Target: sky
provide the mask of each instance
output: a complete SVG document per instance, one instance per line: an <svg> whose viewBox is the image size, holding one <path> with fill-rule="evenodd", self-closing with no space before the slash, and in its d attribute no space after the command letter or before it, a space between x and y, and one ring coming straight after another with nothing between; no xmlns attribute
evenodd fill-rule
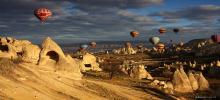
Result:
<svg viewBox="0 0 220 100"><path fill-rule="evenodd" d="M60 43L73 43L78 42L101 41L130 41L137 40L148 41L149 37L156 36L161 37L161 41L166 42L172 40L176 42L183 41L187 41L200 38L209 38L211 35L220 33L220 0L0 0L0 36L8 36L20 39L27 39L36 43L40 43L46 37L50 37ZM45 23L41 23L34 15L34 9L45 7L51 10L53 14ZM130 36L130 31L137 31L141 34L135 39ZM164 27L167 29L167 33L161 35L157 32L160 27ZM179 28L180 32L176 34L172 32L173 28Z"/></svg>

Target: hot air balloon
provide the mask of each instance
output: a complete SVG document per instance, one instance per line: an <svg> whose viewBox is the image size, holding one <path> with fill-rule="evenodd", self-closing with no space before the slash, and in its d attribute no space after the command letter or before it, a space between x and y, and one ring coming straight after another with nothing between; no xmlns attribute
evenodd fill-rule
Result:
<svg viewBox="0 0 220 100"><path fill-rule="evenodd" d="M90 43L91 47L95 48L96 46L96 42L92 42Z"/></svg>
<svg viewBox="0 0 220 100"><path fill-rule="evenodd" d="M87 49L88 47L88 45L84 44L79 47L82 49Z"/></svg>
<svg viewBox="0 0 220 100"><path fill-rule="evenodd" d="M185 44L181 41L179 44L179 46L183 46Z"/></svg>
<svg viewBox="0 0 220 100"><path fill-rule="evenodd" d="M178 28L174 28L173 31L174 33L178 33L180 30Z"/></svg>
<svg viewBox="0 0 220 100"><path fill-rule="evenodd" d="M135 31L131 31L130 34L133 38L137 37L139 34L139 32Z"/></svg>
<svg viewBox="0 0 220 100"><path fill-rule="evenodd" d="M131 47L132 46L130 42L126 42L125 45L125 47Z"/></svg>
<svg viewBox="0 0 220 100"><path fill-rule="evenodd" d="M143 48L143 44L138 44L137 47L138 49L142 49Z"/></svg>
<svg viewBox="0 0 220 100"><path fill-rule="evenodd" d="M45 22L46 21L48 17L52 16L52 13L49 9L45 8L39 8L34 10L34 14L41 22Z"/></svg>
<svg viewBox="0 0 220 100"><path fill-rule="evenodd" d="M155 45L156 44L160 42L160 38L158 37L151 37L149 40L151 43Z"/></svg>
<svg viewBox="0 0 220 100"><path fill-rule="evenodd" d="M212 41L217 42L215 43L220 43L220 35L212 35L211 37Z"/></svg>
<svg viewBox="0 0 220 100"><path fill-rule="evenodd" d="M165 47L166 46L162 43L158 43L160 44L157 44L157 49L164 49Z"/></svg>
<svg viewBox="0 0 220 100"><path fill-rule="evenodd" d="M166 32L167 30L165 28L161 28L158 30L160 34L162 34Z"/></svg>

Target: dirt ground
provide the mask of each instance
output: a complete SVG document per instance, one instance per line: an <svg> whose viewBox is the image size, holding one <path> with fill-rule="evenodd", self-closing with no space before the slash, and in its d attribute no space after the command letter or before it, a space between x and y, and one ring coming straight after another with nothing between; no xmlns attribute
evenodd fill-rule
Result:
<svg viewBox="0 0 220 100"><path fill-rule="evenodd" d="M94 72L90 71L83 73L84 75L82 80L76 80L72 79L70 75L68 76L58 74L55 72L53 72L49 66L39 66L26 63L22 63L15 69L13 74L7 74L3 76L0 75L0 100L61 100L106 100L159 100L163 99L167 100L184 99L194 99L197 97L207 96L212 97L218 97L220 94L220 80L217 78L207 78L210 84L212 91L206 92L199 92L187 94L181 94L169 95L162 92L161 91L151 87L148 85L150 81L145 79L141 80L130 79L129 77L125 75L115 74L111 80L109 77L109 72ZM95 55L98 57L105 58L105 60L117 61L121 62L126 59L134 59L137 61L144 59L145 62L142 61L141 63L149 64L153 67L158 67L154 65L162 64L165 60L170 61L166 58L160 59L153 59L146 55L140 55L133 55L129 56L121 55L116 56L112 55ZM163 80L167 79L163 77L159 77L155 76L156 79ZM8 75L9 77L5 77Z"/></svg>

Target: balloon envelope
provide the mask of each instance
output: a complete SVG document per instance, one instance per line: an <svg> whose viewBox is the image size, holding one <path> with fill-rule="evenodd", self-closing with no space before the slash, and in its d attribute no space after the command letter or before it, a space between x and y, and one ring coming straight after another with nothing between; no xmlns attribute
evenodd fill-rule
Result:
<svg viewBox="0 0 220 100"><path fill-rule="evenodd" d="M212 35L211 38L214 42L220 43L220 34L218 35Z"/></svg>
<svg viewBox="0 0 220 100"><path fill-rule="evenodd" d="M34 14L41 22L45 22L46 21L48 17L52 16L52 13L49 9L45 8L39 8L34 10Z"/></svg>
<svg viewBox="0 0 220 100"><path fill-rule="evenodd" d="M96 42L92 42L90 43L91 47L96 47Z"/></svg>
<svg viewBox="0 0 220 100"><path fill-rule="evenodd" d="M88 45L84 44L79 47L83 49L89 48L88 47Z"/></svg>
<svg viewBox="0 0 220 100"><path fill-rule="evenodd" d="M158 37L151 37L149 40L151 43L155 45L156 44L160 42L160 38Z"/></svg>
<svg viewBox="0 0 220 100"><path fill-rule="evenodd" d="M157 44L157 48L160 49L164 49L165 47L166 46L162 43L158 43L160 44Z"/></svg>
<svg viewBox="0 0 220 100"><path fill-rule="evenodd" d="M178 28L174 28L173 31L174 33L178 33L180 30Z"/></svg>
<svg viewBox="0 0 220 100"><path fill-rule="evenodd" d="M130 34L133 38L137 37L139 34L139 32L135 31L131 31Z"/></svg>
<svg viewBox="0 0 220 100"><path fill-rule="evenodd" d="M160 34L162 34L166 32L167 30L165 28L161 28L158 30Z"/></svg>
<svg viewBox="0 0 220 100"><path fill-rule="evenodd" d="M126 42L125 45L127 47L131 47L131 43L130 42Z"/></svg>

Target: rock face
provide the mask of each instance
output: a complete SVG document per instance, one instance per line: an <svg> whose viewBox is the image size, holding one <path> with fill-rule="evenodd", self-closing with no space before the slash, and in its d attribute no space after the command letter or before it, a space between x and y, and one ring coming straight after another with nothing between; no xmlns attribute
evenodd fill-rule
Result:
<svg viewBox="0 0 220 100"><path fill-rule="evenodd" d="M192 72L190 71L188 74L189 80L191 84L193 90L197 90L199 88L198 83Z"/></svg>
<svg viewBox="0 0 220 100"><path fill-rule="evenodd" d="M218 59L216 62L216 66L219 67L220 67L220 61Z"/></svg>
<svg viewBox="0 0 220 100"><path fill-rule="evenodd" d="M174 89L175 91L184 93L189 92L193 92L193 90L191 86L190 82L184 71L181 69L179 70L178 68L174 73L172 82L174 87Z"/></svg>
<svg viewBox="0 0 220 100"><path fill-rule="evenodd" d="M37 64L39 59L40 50L42 50L36 45L31 45L33 44L29 45L28 45L23 48L22 60L26 62L31 63Z"/></svg>
<svg viewBox="0 0 220 100"><path fill-rule="evenodd" d="M81 72L82 71L92 70L95 71L103 71L101 70L103 69L99 68L99 64L95 61L97 61L95 56L91 55L93 54L85 53L87 54L83 55L83 59L79 61L80 65Z"/></svg>
<svg viewBox="0 0 220 100"><path fill-rule="evenodd" d="M198 74L197 75L197 79L199 86L198 90L202 91L209 90L209 84L207 80L205 78L201 72Z"/></svg>
<svg viewBox="0 0 220 100"><path fill-rule="evenodd" d="M10 37L5 37L7 38L2 37L1 39L0 37L0 44L1 42L0 49L1 53L0 51L0 57L8 58L11 59L15 59L19 57L17 56L22 56L24 51L22 50L29 48L26 46L31 45L31 42L27 40L17 40Z"/></svg>
<svg viewBox="0 0 220 100"><path fill-rule="evenodd" d="M144 65L139 65L132 67L130 70L130 75L128 75L132 78L141 79L145 78L149 79L153 79L151 75L145 70Z"/></svg>
<svg viewBox="0 0 220 100"><path fill-rule="evenodd" d="M81 76L82 76L79 68L79 64L77 64L77 62L70 56L69 55L65 56L62 50L52 39L48 37L48 38L45 39L42 44L42 49L40 53L40 58L38 64L40 65L53 67L54 70L60 72L64 72L62 73L68 72L75 75L72 76L76 79L77 78L81 78Z"/></svg>
<svg viewBox="0 0 220 100"><path fill-rule="evenodd" d="M16 51L14 50L12 45L5 43L7 44L4 44L0 45L0 57L4 58L15 59L18 57Z"/></svg>

